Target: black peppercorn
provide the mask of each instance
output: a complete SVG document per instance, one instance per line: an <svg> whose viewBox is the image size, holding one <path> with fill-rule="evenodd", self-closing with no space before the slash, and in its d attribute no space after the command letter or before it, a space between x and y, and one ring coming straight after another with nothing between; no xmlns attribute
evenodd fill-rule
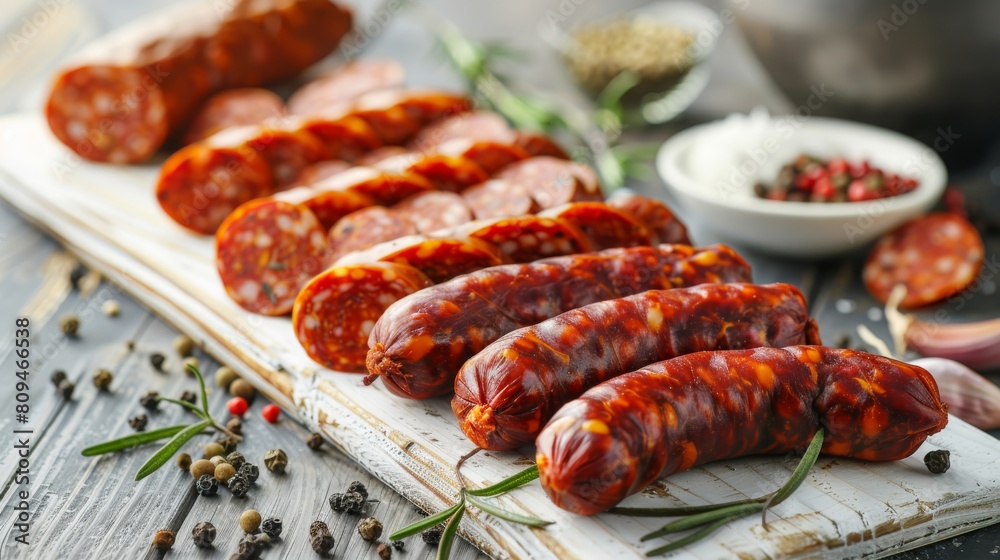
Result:
<svg viewBox="0 0 1000 560"><path fill-rule="evenodd" d="M149 357L151 366L158 371L162 371L165 360L165 356L161 353L157 352L153 352Z"/></svg>
<svg viewBox="0 0 1000 560"><path fill-rule="evenodd" d="M79 317L75 314L71 313L62 317L60 320L60 327L63 333L68 337L74 338L77 336L79 327Z"/></svg>
<svg viewBox="0 0 1000 560"><path fill-rule="evenodd" d="M108 370L103 368L98 370L96 374L93 377L93 383L100 391L107 391L109 388L113 379L113 374Z"/></svg>
<svg viewBox="0 0 1000 560"><path fill-rule="evenodd" d="M435 546L439 544L444 530L444 524L439 524L421 533L422 540L429 545Z"/></svg>
<svg viewBox="0 0 1000 560"><path fill-rule="evenodd" d="M394 540L389 542L392 548L400 552L404 551L405 545L404 541L400 540Z"/></svg>
<svg viewBox="0 0 1000 560"><path fill-rule="evenodd" d="M235 417L226 422L226 428L231 432L236 435L242 435L243 431L243 425L241 420L239 417Z"/></svg>
<svg viewBox="0 0 1000 560"><path fill-rule="evenodd" d="M139 400L140 404L149 411L154 412L158 410L159 402L159 396L157 391L148 391L141 396Z"/></svg>
<svg viewBox="0 0 1000 560"><path fill-rule="evenodd" d="M345 493L350 493L355 492L362 495L362 496L366 501L368 497L368 492L366 486L362 482L358 481L352 481L348 487Z"/></svg>
<svg viewBox="0 0 1000 560"><path fill-rule="evenodd" d="M344 494L343 500L347 514L358 515L362 513L367 499L361 493L355 492L349 492Z"/></svg>
<svg viewBox="0 0 1000 560"><path fill-rule="evenodd" d="M934 474L942 474L948 471L950 467L950 451L944 450L935 450L926 454L924 458L924 462L930 472Z"/></svg>
<svg viewBox="0 0 1000 560"><path fill-rule="evenodd" d="M246 462L238 469L238 474L246 478L250 484L255 484L259 477L259 469L256 465Z"/></svg>
<svg viewBox="0 0 1000 560"><path fill-rule="evenodd" d="M243 560L252 560L258 558L262 549L261 544L257 543L254 534L245 534L239 542L238 547L237 557Z"/></svg>
<svg viewBox="0 0 1000 560"><path fill-rule="evenodd" d="M226 456L226 461L230 464L238 471L246 462L245 458L243 454L236 451L233 451Z"/></svg>
<svg viewBox="0 0 1000 560"><path fill-rule="evenodd" d="M229 478L227 485L234 497L241 498L246 496L250 488L250 482L246 477L238 473Z"/></svg>
<svg viewBox="0 0 1000 560"><path fill-rule="evenodd" d="M332 510L336 512L342 512L346 510L347 505L344 501L344 494L340 493L333 493L329 498L329 503Z"/></svg>
<svg viewBox="0 0 1000 560"><path fill-rule="evenodd" d="M201 495L207 497L216 496L218 489L218 482L213 475L206 474L201 476L196 480L195 485L197 492Z"/></svg>
<svg viewBox="0 0 1000 560"><path fill-rule="evenodd" d="M195 545L200 548L212 548L215 539L217 535L217 531L214 525L209 522L201 522L196 524L192 531L193 540Z"/></svg>
<svg viewBox="0 0 1000 560"><path fill-rule="evenodd" d="M61 383L67 379L66 371L60 370L55 370L50 377L52 384L58 388Z"/></svg>
<svg viewBox="0 0 1000 560"><path fill-rule="evenodd" d="M324 555L330 551L335 546L335 541L326 523L319 521L314 521L311 525L309 531L310 539L310 543L313 549L317 554Z"/></svg>
<svg viewBox="0 0 1000 560"><path fill-rule="evenodd" d="M72 398L73 393L75 389L75 384L67 379L65 379L59 383L57 389L60 394L64 399L69 400Z"/></svg>
<svg viewBox="0 0 1000 560"><path fill-rule="evenodd" d="M315 451L320 449L323 443L323 439L321 435L317 433L312 433L306 440L307 445L311 450Z"/></svg>
<svg viewBox="0 0 1000 560"><path fill-rule="evenodd" d="M239 442L235 439L228 436L224 436L217 439L216 442L223 447L223 452L227 455L234 452L237 447Z"/></svg>
<svg viewBox="0 0 1000 560"><path fill-rule="evenodd" d="M281 520L277 518L268 518L263 521L260 529L272 539L277 539L280 535L283 528Z"/></svg>
<svg viewBox="0 0 1000 560"><path fill-rule="evenodd" d="M71 271L69 275L69 282L72 289L79 292L80 286L80 281L87 275L88 271L87 267L81 263L78 263Z"/></svg>
<svg viewBox="0 0 1000 560"><path fill-rule="evenodd" d="M181 395L179 400L193 404L197 404L197 397L195 393L186 389Z"/></svg>
<svg viewBox="0 0 1000 560"><path fill-rule="evenodd" d="M131 427L137 432L144 432L147 426L148 419L146 414L141 414L134 417L130 418L128 422Z"/></svg>

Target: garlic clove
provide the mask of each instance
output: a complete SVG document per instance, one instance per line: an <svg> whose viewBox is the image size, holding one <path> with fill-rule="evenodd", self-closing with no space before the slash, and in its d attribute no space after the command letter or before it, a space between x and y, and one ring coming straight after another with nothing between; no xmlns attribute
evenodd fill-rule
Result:
<svg viewBox="0 0 1000 560"><path fill-rule="evenodd" d="M931 357L911 360L910 364L925 368L936 380L942 401L949 405L949 413L981 429L987 430L1000 427L1000 387L959 362L947 358Z"/></svg>

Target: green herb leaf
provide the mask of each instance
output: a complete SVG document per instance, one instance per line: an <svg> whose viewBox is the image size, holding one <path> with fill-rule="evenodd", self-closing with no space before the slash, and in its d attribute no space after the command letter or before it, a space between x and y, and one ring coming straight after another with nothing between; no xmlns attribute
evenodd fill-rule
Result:
<svg viewBox="0 0 1000 560"><path fill-rule="evenodd" d="M201 418L206 419L205 415L202 409L193 404L189 402L171 398L167 397L158 397L157 400L171 403L179 405L190 410L195 414Z"/></svg>
<svg viewBox="0 0 1000 560"><path fill-rule="evenodd" d="M822 449L824 438L824 428L819 428L810 443L797 467L788 481L776 492L768 499L764 506L762 513L762 525L766 530L767 526L766 515L769 508L780 503L792 494L795 490L799 488L814 465Z"/></svg>
<svg viewBox="0 0 1000 560"><path fill-rule="evenodd" d="M270 285L266 282L261 282L261 287L265 294L273 305L277 303L277 299Z"/></svg>
<svg viewBox="0 0 1000 560"><path fill-rule="evenodd" d="M453 542L456 536L459 525L465 511L463 507L454 514L443 531L436 557L439 560L449 560ZM464 500L459 504L464 505Z"/></svg>
<svg viewBox="0 0 1000 560"><path fill-rule="evenodd" d="M623 71L610 80L600 93L597 98L600 107L612 113L617 116L619 121L623 118L622 97L639 83L640 79L636 73L629 71Z"/></svg>
<svg viewBox="0 0 1000 560"><path fill-rule="evenodd" d="M485 500L472 496L467 496L467 501L483 511L501 519L511 522L534 527L543 527L554 523L537 518L520 514L503 509L491 504Z"/></svg>
<svg viewBox="0 0 1000 560"><path fill-rule="evenodd" d="M271 262L266 266L271 270L286 270L286 267L284 263L276 262Z"/></svg>
<svg viewBox="0 0 1000 560"><path fill-rule="evenodd" d="M194 364L188 364L187 368L198 380L201 398L201 404L203 415L202 417L206 419L211 419L211 415L208 408L208 400L206 387L204 379L199 369Z"/></svg>
<svg viewBox="0 0 1000 560"><path fill-rule="evenodd" d="M670 523L657 530L644 535L640 540L645 541L668 534L685 531L722 519L741 517L760 511L764 508L764 503L751 503L725 507L720 507L713 510L689 516Z"/></svg>
<svg viewBox="0 0 1000 560"><path fill-rule="evenodd" d="M607 513L621 515L636 517L674 517L694 515L716 510L721 508L756 503L763 503L767 500L767 496L761 497L709 505L697 506L689 506L662 508L647 508L615 507L610 509Z"/></svg>
<svg viewBox="0 0 1000 560"><path fill-rule="evenodd" d="M86 448L81 452L83 456L96 456L137 446L143 444L171 437L188 427L188 425L176 425L146 432L135 433Z"/></svg>
<svg viewBox="0 0 1000 560"><path fill-rule="evenodd" d="M170 459L187 441L207 428L213 423L209 420L202 420L204 421L189 426L179 432L149 459L139 470L136 475L135 480L139 481L158 469Z"/></svg>
<svg viewBox="0 0 1000 560"><path fill-rule="evenodd" d="M466 494L474 496L485 497L494 496L505 493L524 485L538 478L539 474L537 466L532 466L492 485L481 489L466 490Z"/></svg>
<svg viewBox="0 0 1000 560"><path fill-rule="evenodd" d="M704 538L717 530L729 522L741 517L739 514L734 516L723 518L689 535L671 543L647 552L646 557L656 556L677 550Z"/></svg>
<svg viewBox="0 0 1000 560"><path fill-rule="evenodd" d="M421 532L446 520L464 507L464 500L460 500L457 504L434 515L424 518L417 522L403 528L390 535L389 540L399 540Z"/></svg>

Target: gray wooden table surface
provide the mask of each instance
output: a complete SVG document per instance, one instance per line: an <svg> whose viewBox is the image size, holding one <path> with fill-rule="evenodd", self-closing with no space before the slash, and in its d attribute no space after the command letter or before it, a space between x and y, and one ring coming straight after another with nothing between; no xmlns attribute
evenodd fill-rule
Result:
<svg viewBox="0 0 1000 560"><path fill-rule="evenodd" d="M131 477L151 451L147 448L95 459L80 457L83 446L129 433L128 418L142 412L137 398L149 389L174 398L197 384L181 371L181 361L170 345L177 332L106 280L77 292L68 283L75 259L0 202L0 358L3 387L0 391L0 527L0 558L162 558L148 547L152 534L161 527L178 531L178 543L167 558L225 558L237 548L239 512L249 507L284 520L286 538L263 557L293 559L314 557L305 534L314 518L328 521L336 539L336 558L373 558L375 547L356 535L356 517L331 512L326 497L357 479L366 484L375 503L368 510L390 531L422 516L408 502L329 445L316 453L305 446L306 431L286 416L276 425L265 424L259 415L264 399L257 399L246 419L248 436L240 451L259 464L265 450L280 447L290 455L290 471L282 477L264 471L257 487L242 501L224 493L214 499L196 498L189 475L170 464L138 484ZM583 101L554 56L536 36L537 25L569 25L593 12L613 9L610 3L518 0L494 4L438 0L426 3L475 38L502 39L532 54L511 72L515 81L578 103ZM59 34L60 48L43 48L32 38L23 43L11 42L0 60L0 111L38 108L46 79L57 59L91 37L146 12L169 4L168 0L147 0L119 3L110 0L62 1L37 32L40 37ZM794 282L806 291L828 342L864 323L884 335L879 309L858 283L861 252L834 262L800 263L784 261L747 251L758 282ZM707 90L679 124L631 135L640 140L662 140L679 126L762 105L778 112L793 106L776 92L747 53L735 29L726 29L713 62L714 72ZM16 317L30 317L33 354L30 410L31 548L15 545L8 531L16 502L14 476L17 467L12 429L26 427L14 424L13 336ZM397 57L410 69L411 84L458 86L456 78L434 54L428 34L410 18L392 15L372 35L367 54ZM995 230L988 239L988 259L992 259L980 288L962 308L945 307L950 320L963 321L1000 315L1000 298L995 294L1000 237ZM929 559L998 554L1000 529L990 528L900 556ZM957 175L975 207L990 208L995 221L1000 214L994 168L986 163ZM21 20L38 22L42 3L12 0L6 34L32 32ZM215 550L194 549L189 531L199 521L212 521L220 531ZM58 368L78 384L74 397L68 402L58 397L47 379ZM155 427L183 422L187 413L166 405L149 419ZM71 311L81 317L80 337L71 340L60 333L58 319ZM434 549L410 538L406 552L394 557L414 560L434 557ZM99 393L89 380L98 367L115 372L111 392ZM463 540L452 555L459 560L485 557ZM98 309L109 298L121 303L121 315L110 319ZM167 355L165 372L154 371L148 360L153 351ZM633 185L638 191L663 197L658 181ZM213 410L223 410L227 395L217 389L209 396ZM704 244L714 239L696 222L693 236ZM199 351L203 369L210 374L220 365Z"/></svg>

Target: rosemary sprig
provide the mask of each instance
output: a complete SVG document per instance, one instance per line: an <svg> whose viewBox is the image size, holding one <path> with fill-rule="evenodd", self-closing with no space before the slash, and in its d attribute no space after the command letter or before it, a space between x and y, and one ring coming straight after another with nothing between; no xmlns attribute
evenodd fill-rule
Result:
<svg viewBox="0 0 1000 560"><path fill-rule="evenodd" d="M198 380L202 402L200 408L187 402L165 397L158 397L159 401L174 403L192 411L200 418L199 422L188 425L180 425L129 435L85 448L81 453L85 456L94 456L126 449L168 438L172 438L165 444L142 465L136 475L135 480L140 480L151 474L161 467L189 440L208 429L212 429L239 441L241 437L233 433L213 419L208 409L207 391L203 376L197 367L189 364L188 368Z"/></svg>
<svg viewBox="0 0 1000 560"><path fill-rule="evenodd" d="M496 496L505 493L522 486L538 478L539 474L538 467L534 465L497 483L480 489L466 489L465 493L472 496L485 497Z"/></svg>

